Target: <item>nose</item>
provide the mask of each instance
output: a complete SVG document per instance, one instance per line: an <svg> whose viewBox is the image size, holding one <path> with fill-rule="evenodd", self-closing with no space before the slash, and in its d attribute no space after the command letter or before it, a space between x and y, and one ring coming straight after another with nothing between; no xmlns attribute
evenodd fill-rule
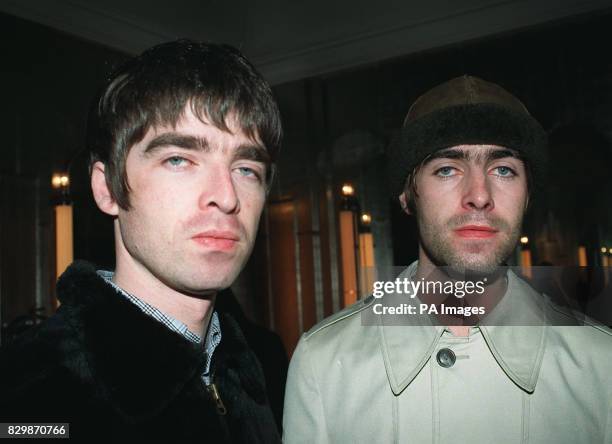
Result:
<svg viewBox="0 0 612 444"><path fill-rule="evenodd" d="M491 211L494 207L494 202L491 190L491 185L485 172L477 171L470 171L464 178L464 187L462 199L462 207L467 210Z"/></svg>
<svg viewBox="0 0 612 444"><path fill-rule="evenodd" d="M218 167L209 169L203 182L202 187L202 191L199 200L199 205L202 210L212 207L216 207L224 213L228 214L237 213L240 208L240 202L233 183L230 171L220 166Z"/></svg>

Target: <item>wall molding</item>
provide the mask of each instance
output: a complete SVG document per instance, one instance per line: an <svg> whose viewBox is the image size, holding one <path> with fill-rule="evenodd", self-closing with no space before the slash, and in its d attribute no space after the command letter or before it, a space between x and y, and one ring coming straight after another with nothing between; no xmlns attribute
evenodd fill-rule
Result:
<svg viewBox="0 0 612 444"><path fill-rule="evenodd" d="M247 23L249 40L245 41L244 28L237 26L232 41L243 42L245 52L273 85L317 75L321 75L465 41L554 21L581 14L612 8L612 0L473 0L464 2L466 6L452 13L434 10L436 1L429 7L420 5L416 16L410 3L387 1L398 10L393 16L393 24L389 19L373 28L359 30L357 26L337 26L349 30L343 35L336 35L333 31L317 28L316 13L304 18L307 23L312 22L313 33L301 39L273 23L267 27L259 23ZM120 11L107 9L102 2L92 2L86 6L72 0L5 0L0 3L0 11L36 22L127 53L135 54L152 45L178 37L174 29L147 22L140 18L123 16ZM215 40L215 35L228 37L227 23L216 23L207 16L202 21L202 33L188 36L196 39ZM284 50L259 50L257 29L265 29L266 37L282 39ZM184 14L184 21L192 24L183 29L193 29L193 21L188 8L177 9L177 14ZM244 12L242 19L247 21L266 16L265 10L258 9L257 15ZM260 8L274 8L273 2L269 1L256 6ZM314 1L313 8L324 9L326 3ZM407 17L406 22L398 24L398 17ZM351 0L336 0L336 4L347 3ZM165 22L161 16L158 23Z"/></svg>

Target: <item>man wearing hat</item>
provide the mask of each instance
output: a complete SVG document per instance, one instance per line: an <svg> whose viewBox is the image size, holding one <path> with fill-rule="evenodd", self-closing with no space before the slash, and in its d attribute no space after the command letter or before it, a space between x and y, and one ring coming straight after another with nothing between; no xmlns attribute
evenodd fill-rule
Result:
<svg viewBox="0 0 612 444"><path fill-rule="evenodd" d="M397 278L393 291L373 295L319 323L301 338L290 365L285 401L284 429L286 442L340 443L344 442L487 443L612 443L612 332L589 321L578 322L572 313L555 306L504 265L518 244L523 217L534 193L544 182L546 133L519 100L498 85L468 75L451 80L423 94L410 108L400 135L389 150L390 180L405 212L417 218L420 257ZM452 294L440 289L448 284L456 290ZM483 290L464 297L467 288ZM441 284L431 292L424 289L437 282ZM417 291L401 294L410 285Z"/></svg>

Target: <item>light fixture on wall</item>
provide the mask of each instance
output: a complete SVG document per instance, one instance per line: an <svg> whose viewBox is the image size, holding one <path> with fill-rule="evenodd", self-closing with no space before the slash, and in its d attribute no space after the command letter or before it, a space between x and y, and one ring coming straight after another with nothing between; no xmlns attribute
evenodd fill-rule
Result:
<svg viewBox="0 0 612 444"><path fill-rule="evenodd" d="M601 257L601 262L603 267L608 267L610 264L610 257L609 259L610 254L610 250L607 246L602 246L600 250L602 254ZM607 271L604 270L605 275L607 276Z"/></svg>
<svg viewBox="0 0 612 444"><path fill-rule="evenodd" d="M373 286L376 279L376 268L374 252L373 237L371 229L372 216L368 213L362 213L360 217L359 232L359 267L360 288L361 296L365 296L369 294L373 291Z"/></svg>
<svg viewBox="0 0 612 444"><path fill-rule="evenodd" d="M355 190L352 184L348 183L344 183L342 186L341 191L343 197L350 197L355 195Z"/></svg>
<svg viewBox="0 0 612 444"><path fill-rule="evenodd" d="M520 238L521 248L521 256L520 254L522 272L526 277L531 278L532 276L532 271L531 267L532 265L532 261L531 252L528 247L529 239L527 236L523 236Z"/></svg>
<svg viewBox="0 0 612 444"><path fill-rule="evenodd" d="M70 184L70 180L68 175L67 174L63 174L55 173L57 174L53 174L51 183L53 188L59 190L65 191L67 192Z"/></svg>
<svg viewBox="0 0 612 444"><path fill-rule="evenodd" d="M52 176L51 183L52 187L57 193L54 206L55 220L56 271L56 280L61 275L73 260L73 209L70 197L70 179L68 173L57 173Z"/></svg>
<svg viewBox="0 0 612 444"><path fill-rule="evenodd" d="M357 256L358 252L357 221L357 214L359 214L359 206L355 194L355 189L351 183L344 183L341 188L341 203L339 215L339 223L340 245L342 274L343 302L344 307L348 306L356 302L358 293L358 267Z"/></svg>

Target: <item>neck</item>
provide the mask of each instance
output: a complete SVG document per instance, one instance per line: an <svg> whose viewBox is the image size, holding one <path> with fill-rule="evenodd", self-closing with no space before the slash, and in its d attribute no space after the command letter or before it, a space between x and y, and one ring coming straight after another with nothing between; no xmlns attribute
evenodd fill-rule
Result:
<svg viewBox="0 0 612 444"><path fill-rule="evenodd" d="M469 336L470 326L447 326L447 327L453 336L460 337L467 337Z"/></svg>
<svg viewBox="0 0 612 444"><path fill-rule="evenodd" d="M116 267L113 282L121 288L146 303L154 307L166 315L185 324L191 332L203 339L207 330L213 312L216 293L201 296L187 294L173 289L162 282L140 263L135 260L125 249L124 245L116 245L117 250L116 261Z"/></svg>
<svg viewBox="0 0 612 444"><path fill-rule="evenodd" d="M454 295L442 294L427 294L428 302L438 306L444 305L458 307L483 307L485 315L491 312L503 297L507 288L507 279L505 273L496 273L486 277L486 283L484 286L484 291L480 294L475 292L471 294L466 294L460 298ZM456 282L460 280L449 275L437 267L433 263L421 247L420 249L419 260L415 278L427 281ZM440 324L447 326L448 330L455 336L460 336L467 337L471 327L477 324L484 316L456 316L444 314L437 315Z"/></svg>

